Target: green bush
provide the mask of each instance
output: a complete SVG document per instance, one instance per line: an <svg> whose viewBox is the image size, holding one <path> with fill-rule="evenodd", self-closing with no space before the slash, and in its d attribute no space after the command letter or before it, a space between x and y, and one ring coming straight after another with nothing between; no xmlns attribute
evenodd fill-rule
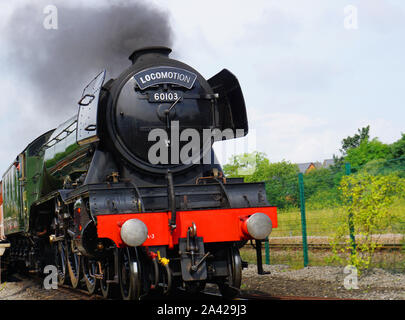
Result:
<svg viewBox="0 0 405 320"><path fill-rule="evenodd" d="M306 208L311 209L324 209L333 208L337 207L341 205L341 198L338 190L335 186L334 188L317 190L307 201L306 199Z"/></svg>
<svg viewBox="0 0 405 320"><path fill-rule="evenodd" d="M392 204L405 194L405 179L402 179L395 174L383 175L372 175L368 173L360 173L343 177L339 189L341 190L344 203L343 208L346 215L341 221L331 245L335 254L342 251L351 250L349 262L361 271L368 268L375 250L378 246L375 235L389 228L398 221L399 218L392 209ZM351 228L357 237L355 246L347 236L348 232ZM344 247L339 247L341 243L344 243Z"/></svg>

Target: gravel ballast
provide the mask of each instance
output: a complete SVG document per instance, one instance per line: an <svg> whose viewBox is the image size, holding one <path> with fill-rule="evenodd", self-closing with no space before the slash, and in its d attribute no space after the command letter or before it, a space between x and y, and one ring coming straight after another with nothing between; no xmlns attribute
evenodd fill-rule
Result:
<svg viewBox="0 0 405 320"><path fill-rule="evenodd" d="M349 299L384 300L405 300L405 273L391 273L382 269L373 269L360 275L357 282L358 289L345 289L345 278L352 274L344 273L344 268L331 266L309 267L296 270L291 269L286 265L263 265L265 275L258 275L256 265L252 264L243 270L243 275L241 289L242 294L252 294L259 295L303 297ZM84 296L67 291L53 290L44 290L39 282L28 279L21 281L11 281L0 284L0 300L73 300L84 299ZM217 292L216 286L208 286L213 292ZM99 295L85 298L100 299Z"/></svg>
<svg viewBox="0 0 405 320"><path fill-rule="evenodd" d="M391 273L382 269L373 269L363 273L357 277L357 289L353 288L355 283L352 279L356 276L353 272L345 273L345 268L341 267L326 266L314 267L307 267L296 270L292 270L286 265L263 265L263 270L269 274L257 275L257 266L252 264L247 268L243 270L242 292L249 293L267 294L277 296L303 296L329 298L358 299L385 300L405 300L405 273Z"/></svg>

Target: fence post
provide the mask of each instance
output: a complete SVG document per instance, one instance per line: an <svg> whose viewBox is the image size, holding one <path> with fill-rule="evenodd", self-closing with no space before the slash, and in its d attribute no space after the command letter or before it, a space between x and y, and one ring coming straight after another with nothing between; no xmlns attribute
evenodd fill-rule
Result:
<svg viewBox="0 0 405 320"><path fill-rule="evenodd" d="M265 240L265 262L268 266L270 264L270 260L269 245L269 240L268 236Z"/></svg>
<svg viewBox="0 0 405 320"><path fill-rule="evenodd" d="M350 175L351 173L351 167L350 163L345 163L346 175Z"/></svg>
<svg viewBox="0 0 405 320"><path fill-rule="evenodd" d="M356 248L354 224L353 223L353 214L350 210L348 216L348 218L349 230L352 248L351 251L352 256L355 252ZM346 175L350 175L351 173L351 167L350 163L345 163L345 167Z"/></svg>
<svg viewBox="0 0 405 320"><path fill-rule="evenodd" d="M303 248L304 266L305 268L308 264L308 252L307 237L306 226L305 205L304 189L303 178L303 174L299 173L298 177L299 183L300 204L301 212L301 222L302 228Z"/></svg>

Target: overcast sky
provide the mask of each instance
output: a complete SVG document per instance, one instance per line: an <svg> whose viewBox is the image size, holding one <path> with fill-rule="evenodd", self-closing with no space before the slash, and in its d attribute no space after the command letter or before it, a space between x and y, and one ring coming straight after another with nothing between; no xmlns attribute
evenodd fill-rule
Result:
<svg viewBox="0 0 405 320"><path fill-rule="evenodd" d="M370 124L371 137L378 137L383 143L391 143L400 138L401 132L405 132L405 60L405 2L400 0L327 1L323 0L304 1L300 0L226 1L155 0L147 1L168 16L173 33L172 56L192 66L208 79L226 67L237 76L243 91L247 108L250 129L249 152L253 149L266 153L271 162L286 160L296 163L325 160L337 154L343 138L354 134L359 128ZM13 159L34 138L54 127L76 112L75 101L48 114L39 108L34 88L10 62L5 32L12 32L14 21L10 20L11 15L29 1L0 2L0 61L2 97L0 103L0 171L4 172ZM79 6L86 13L86 7L104 5L109 1L68 1L71 6ZM59 1L36 1L39 9L32 21L39 21L46 16L40 9L51 3L58 7ZM236 146L242 147L248 144L239 142ZM96 74L89 74L87 78L91 80ZM231 156L228 149L225 158ZM56 36L59 30L48 30L54 32Z"/></svg>

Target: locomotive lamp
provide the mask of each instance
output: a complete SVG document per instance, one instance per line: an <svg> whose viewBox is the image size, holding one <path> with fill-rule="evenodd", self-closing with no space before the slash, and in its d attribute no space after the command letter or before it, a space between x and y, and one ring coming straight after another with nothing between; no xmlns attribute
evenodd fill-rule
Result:
<svg viewBox="0 0 405 320"><path fill-rule="evenodd" d="M248 234L253 238L257 240L263 240L267 237L268 237L272 230L272 222L270 218L265 214L260 212L254 214L244 221L243 226L242 225L243 232Z"/></svg>
<svg viewBox="0 0 405 320"><path fill-rule="evenodd" d="M129 246L136 247L142 245L145 241L147 239L148 231L147 227L141 220L137 219L130 219L125 222L122 226L120 234L123 241Z"/></svg>

